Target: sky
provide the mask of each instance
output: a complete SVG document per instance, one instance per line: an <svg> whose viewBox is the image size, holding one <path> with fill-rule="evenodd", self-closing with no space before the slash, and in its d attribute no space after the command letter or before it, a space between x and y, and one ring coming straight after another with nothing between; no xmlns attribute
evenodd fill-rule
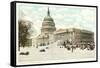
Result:
<svg viewBox="0 0 100 68"><path fill-rule="evenodd" d="M40 28L41 30L43 20L46 15L47 17L47 12L49 6L50 12L51 17L54 19L54 20L56 28L57 29L64 28L62 29L69 28L76 28L89 30L95 33L96 35L96 8L92 7L83 7L71 6L67 6L53 5L37 4L21 3L17 3L17 8L16 6L17 10L17 20L19 19L23 19L31 21L33 23L34 31L36 32L33 32L39 34L40 32Z"/></svg>

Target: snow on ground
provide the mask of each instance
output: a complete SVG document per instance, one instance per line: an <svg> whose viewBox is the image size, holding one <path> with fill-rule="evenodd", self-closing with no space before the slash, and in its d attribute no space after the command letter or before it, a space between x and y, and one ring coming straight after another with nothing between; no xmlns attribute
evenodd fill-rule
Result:
<svg viewBox="0 0 100 68"><path fill-rule="evenodd" d="M29 64L40 64L43 63L41 64L46 63L52 63L67 62L82 61L86 61L95 60L96 58L96 50L93 50L91 51L78 49L78 48L73 51L73 54L71 50L68 51L66 48L61 48L58 46L57 45L57 41L56 43L49 45L48 44L49 48L44 52L40 52L40 49L35 47L31 47L27 48L29 47L21 48L21 51L19 52L17 52L17 63L18 65ZM19 55L20 52L26 52L24 51L29 51L29 55Z"/></svg>

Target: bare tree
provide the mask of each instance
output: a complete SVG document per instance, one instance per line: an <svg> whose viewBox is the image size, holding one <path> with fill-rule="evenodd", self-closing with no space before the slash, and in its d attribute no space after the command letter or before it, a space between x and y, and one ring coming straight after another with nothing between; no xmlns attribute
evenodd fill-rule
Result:
<svg viewBox="0 0 100 68"><path fill-rule="evenodd" d="M32 23L29 21L19 20L18 23L19 29L18 27L19 33L18 31L19 35L18 34L19 38L19 49L20 51L20 47L26 47L27 46L26 43L28 40L28 36L29 38L30 34L28 30L32 27Z"/></svg>

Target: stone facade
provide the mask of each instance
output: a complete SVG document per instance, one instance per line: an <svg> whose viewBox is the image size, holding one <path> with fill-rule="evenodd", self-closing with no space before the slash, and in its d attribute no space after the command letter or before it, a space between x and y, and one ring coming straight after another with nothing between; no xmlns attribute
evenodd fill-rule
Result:
<svg viewBox="0 0 100 68"><path fill-rule="evenodd" d="M60 40L61 40L67 44L65 45L75 45L77 47L83 48L81 49L87 48L91 45L92 46L94 46L94 33L90 31L73 28L69 28L71 29L66 29L62 32L63 31L57 32L55 32L54 37L55 41Z"/></svg>

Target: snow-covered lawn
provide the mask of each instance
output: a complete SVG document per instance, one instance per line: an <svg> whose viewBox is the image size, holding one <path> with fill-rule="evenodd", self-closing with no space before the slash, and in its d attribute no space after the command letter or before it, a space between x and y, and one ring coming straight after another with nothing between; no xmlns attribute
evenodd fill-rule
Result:
<svg viewBox="0 0 100 68"><path fill-rule="evenodd" d="M38 64L43 63L41 64L46 63L52 63L67 62L82 61L86 61L95 60L96 58L96 50L89 51L85 49L85 50L78 49L78 48L73 51L73 54L71 50L68 51L66 48L59 48L61 47L57 46L57 43L55 43L47 46L50 48L46 49L46 51L44 52L40 52L40 48L32 47L31 47L27 48L29 47L21 48L21 51L19 52L17 52L17 63L18 65L29 64ZM25 51L29 51L29 55L19 55L20 52L27 52Z"/></svg>

